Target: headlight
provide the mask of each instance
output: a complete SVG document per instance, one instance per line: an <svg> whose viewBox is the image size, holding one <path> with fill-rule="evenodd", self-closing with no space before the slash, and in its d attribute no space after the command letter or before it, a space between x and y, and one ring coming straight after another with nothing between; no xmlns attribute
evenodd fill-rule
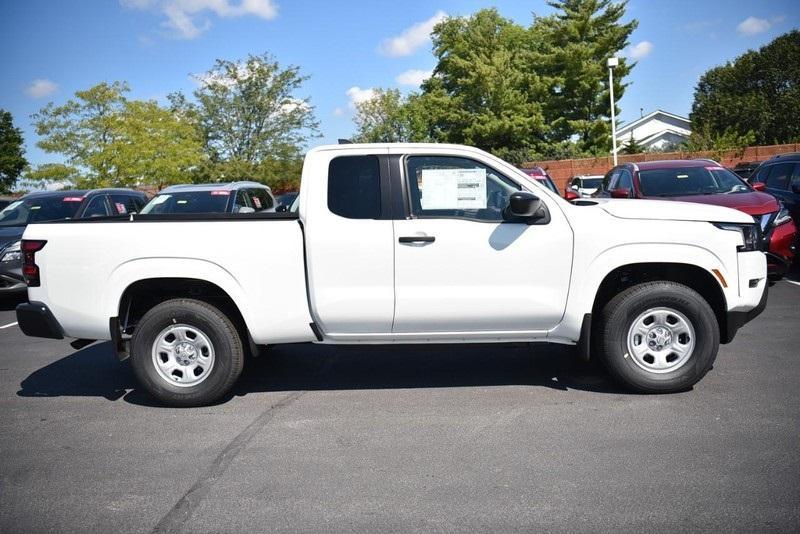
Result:
<svg viewBox="0 0 800 534"><path fill-rule="evenodd" d="M740 252L755 251L759 250L759 238L758 227L754 224L717 223L712 223L718 228L725 230L740 232L744 244L737 246L737 250Z"/></svg>
<svg viewBox="0 0 800 534"><path fill-rule="evenodd" d="M2 257L0 257L0 262L5 262L18 261L22 258L20 246L21 246L21 241L17 241L7 247L4 251Z"/></svg>
<svg viewBox="0 0 800 534"><path fill-rule="evenodd" d="M780 210L774 222L774 226L778 226L787 223L791 221L791 216L787 208L781 203L780 206Z"/></svg>

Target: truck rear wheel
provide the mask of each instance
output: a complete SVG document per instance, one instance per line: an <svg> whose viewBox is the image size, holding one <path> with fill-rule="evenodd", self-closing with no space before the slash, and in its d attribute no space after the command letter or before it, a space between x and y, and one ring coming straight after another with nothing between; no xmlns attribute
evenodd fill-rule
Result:
<svg viewBox="0 0 800 534"><path fill-rule="evenodd" d="M205 302L191 299L176 299L163 302L150 309L142 318L134 332L132 340L131 362L136 376L145 389L160 401L167 405L186 407L207 405L217 401L229 392L240 375L243 367L244 347L236 328L229 318L218 309Z"/></svg>
<svg viewBox="0 0 800 534"><path fill-rule="evenodd" d="M712 366L719 348L719 329L715 314L704 298L689 287L676 283L664 281L645 283L631 287L614 297L602 310L598 332L598 346L601 358L611 375L622 384L636 391L650 393L665 393L686 390L702 379Z"/></svg>

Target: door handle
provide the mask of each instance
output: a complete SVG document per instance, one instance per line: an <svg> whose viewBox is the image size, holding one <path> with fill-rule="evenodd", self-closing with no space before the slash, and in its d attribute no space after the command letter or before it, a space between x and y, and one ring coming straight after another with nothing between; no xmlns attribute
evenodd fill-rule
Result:
<svg viewBox="0 0 800 534"><path fill-rule="evenodd" d="M403 236L399 238L399 243L431 243L435 241L435 236Z"/></svg>

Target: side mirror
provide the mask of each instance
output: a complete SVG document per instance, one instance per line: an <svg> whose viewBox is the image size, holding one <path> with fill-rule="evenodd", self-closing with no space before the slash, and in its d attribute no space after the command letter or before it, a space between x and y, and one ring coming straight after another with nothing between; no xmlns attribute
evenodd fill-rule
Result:
<svg viewBox="0 0 800 534"><path fill-rule="evenodd" d="M611 197L614 198L629 198L630 196L630 190L626 188L617 188L619 189L614 189L610 191Z"/></svg>
<svg viewBox="0 0 800 534"><path fill-rule="evenodd" d="M569 187L572 189L577 191L578 189L579 191L579 187L578 184L573 184Z"/></svg>
<svg viewBox="0 0 800 534"><path fill-rule="evenodd" d="M762 182L755 182L751 184L752 188L756 191L760 191L762 192L766 190L766 185Z"/></svg>
<svg viewBox="0 0 800 534"><path fill-rule="evenodd" d="M564 194L564 197L567 201L571 201L576 200L581 197L577 194L577 193L571 190L566 190Z"/></svg>
<svg viewBox="0 0 800 534"><path fill-rule="evenodd" d="M520 191L512 194L509 199L509 212L514 216L524 218L529 218L534 216L539 212L541 205L541 200L530 192Z"/></svg>
<svg viewBox="0 0 800 534"><path fill-rule="evenodd" d="M236 213L243 214L255 213L255 209L251 207L242 206L237 209Z"/></svg>

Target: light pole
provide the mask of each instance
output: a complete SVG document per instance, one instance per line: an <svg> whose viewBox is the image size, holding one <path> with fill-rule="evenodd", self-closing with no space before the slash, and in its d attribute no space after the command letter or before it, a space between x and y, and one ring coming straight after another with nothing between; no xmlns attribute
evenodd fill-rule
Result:
<svg viewBox="0 0 800 534"><path fill-rule="evenodd" d="M617 164L617 152L616 135L615 112L613 80L613 69L618 66L619 60L617 57L612 57L607 60L607 64L609 71L609 82L610 100L611 118L612 140L612 145L613 163L615 167Z"/></svg>

